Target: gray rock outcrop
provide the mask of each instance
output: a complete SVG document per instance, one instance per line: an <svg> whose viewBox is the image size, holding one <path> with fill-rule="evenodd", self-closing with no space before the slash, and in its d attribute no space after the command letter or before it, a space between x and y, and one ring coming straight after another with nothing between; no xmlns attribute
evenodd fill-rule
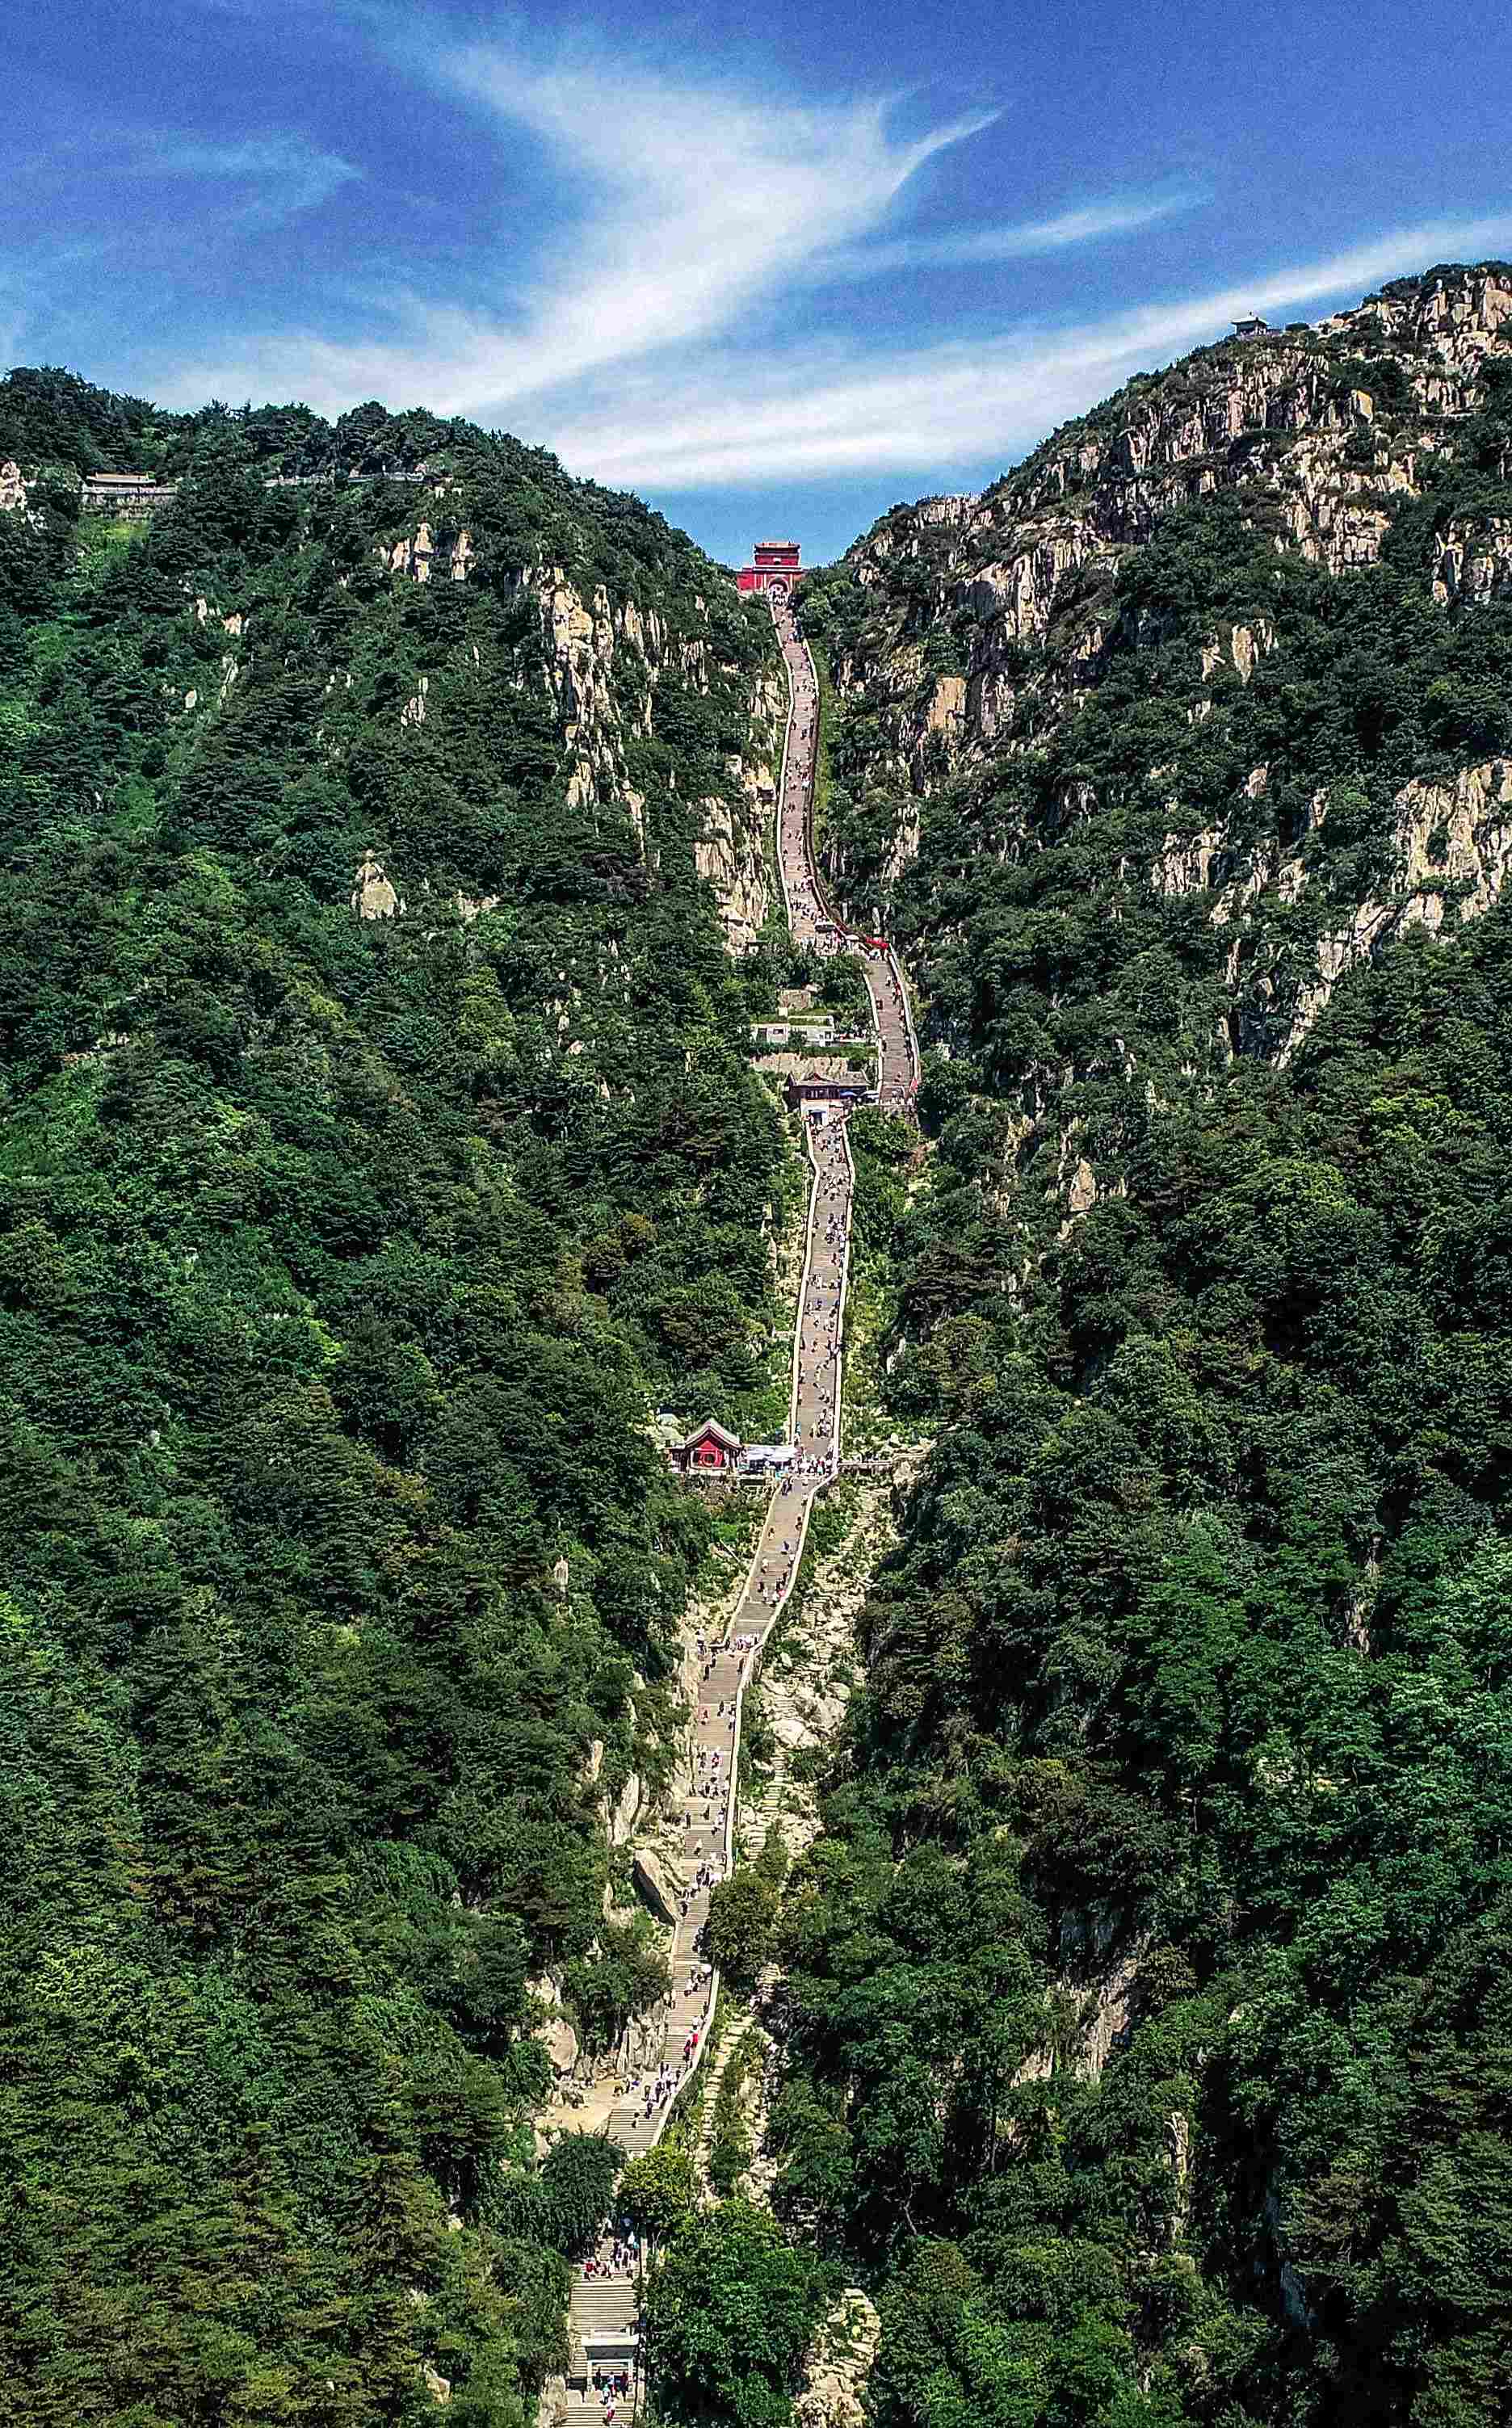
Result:
<svg viewBox="0 0 1512 2428"><path fill-rule="evenodd" d="M405 907L378 858L370 850L365 853L355 871L350 908L364 921L392 918Z"/></svg>
<svg viewBox="0 0 1512 2428"><path fill-rule="evenodd" d="M662 1856L648 1848L637 1848L633 1859L633 1878L637 1891L657 1920L675 1926L679 1916L679 1902L682 1891L677 1876Z"/></svg>
<svg viewBox="0 0 1512 2428"><path fill-rule="evenodd" d="M867 2415L863 2392L880 2340L880 2318L867 2292L852 2286L844 2290L820 2327L794 2403L798 2428L863 2428Z"/></svg>
<svg viewBox="0 0 1512 2428"><path fill-rule="evenodd" d="M1010 721L1026 681L1026 653L1051 650L1031 681L1046 713L1036 738L1097 678L1119 609L1114 587L1120 562L1175 509L1224 489L1241 489L1284 547L1337 574L1375 562L1401 500L1419 496L1447 424L1477 408L1487 357L1512 353L1512 279L1485 270L1378 299L1304 332L1274 332L1259 344L1216 348L1170 380L1154 380L1055 438L982 495L931 499L887 516L852 556L858 580L879 597L898 599L895 630L869 633L831 669L840 693L864 693L881 742L870 770L873 785L893 785L896 871L916 849L917 815L908 802L937 789L953 767L984 755ZM1488 516L1451 523L1440 545L1435 592L1445 604L1481 605L1512 593L1512 523ZM1275 640L1266 618L1251 618L1214 639L1202 657L1205 677L1228 666L1246 684ZM1392 350L1409 399L1388 415L1366 388L1339 386L1337 365ZM965 637L966 674L928 680L921 636L933 629Z"/></svg>

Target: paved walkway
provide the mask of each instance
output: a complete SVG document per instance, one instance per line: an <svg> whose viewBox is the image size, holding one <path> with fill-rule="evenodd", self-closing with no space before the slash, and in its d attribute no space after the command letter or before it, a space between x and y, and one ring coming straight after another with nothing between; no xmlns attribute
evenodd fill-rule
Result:
<svg viewBox="0 0 1512 2428"><path fill-rule="evenodd" d="M609 2121L609 2134L635 2157L657 2141L678 2092L699 2063L718 1989L698 1949L712 1887L730 1869L733 1839L733 1776L738 1759L740 1703L757 1653L781 1614L797 1567L814 1495L838 1466L842 1323L847 1270L853 1172L843 1119L807 1124L812 1186L799 1316L796 1333L790 1436L799 1455L796 1472L773 1493L739 1603L721 1641L697 1639L702 1676L692 1725L679 1842L680 1904L671 1954L671 1990L663 2004L661 2041L655 2054L632 2079ZM853 948L822 904L811 856L811 819L816 744L817 700L814 665L784 602L774 613L791 690L778 834L781 878L791 927L797 941L824 953ZM891 1110L907 1107L918 1076L915 1049L896 962L877 954L863 962L880 1045L880 1100ZM589 2349L633 2345L636 2291L631 2275L584 2277L576 2271L570 2312L572 2329ZM567 2428L592 2428L603 2407L594 2400L569 2403Z"/></svg>
<svg viewBox="0 0 1512 2428"><path fill-rule="evenodd" d="M785 602L776 605L775 618L791 687L797 747L790 746L785 758L779 835L781 870L789 922L796 940L823 954L854 948L854 941L837 923L826 904L812 859L812 816L816 742L817 691L813 660ZM884 1109L903 1110L911 1104L918 1076L917 1052L896 956L869 951L863 963L880 1047L879 1101Z"/></svg>

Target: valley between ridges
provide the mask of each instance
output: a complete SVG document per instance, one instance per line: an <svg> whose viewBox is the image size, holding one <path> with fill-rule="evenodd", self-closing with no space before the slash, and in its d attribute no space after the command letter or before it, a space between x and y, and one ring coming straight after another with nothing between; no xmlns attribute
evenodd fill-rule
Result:
<svg viewBox="0 0 1512 2428"><path fill-rule="evenodd" d="M738 1600L719 1644L708 1643L689 1745L680 1853L687 1890L678 1895L660 2047L612 2112L607 2131L633 2157L654 2146L709 2044L721 1984L698 1955L712 1885L731 1867L743 1699L797 1577L814 1500L839 1470L843 1333L855 1174L842 1112L829 1121L803 1120L804 1140L812 1173L794 1349L789 1433L798 1457L786 1481L775 1486ZM814 665L789 602L774 598L772 607L789 690L778 812L779 876L794 943L818 954L860 951L879 1049L879 1105L895 1113L910 1112L919 1075L918 1050L902 973L892 951L847 933L830 910L815 860L813 814L820 710ZM563 2428L600 2428L604 2408L591 2391L594 2370L636 2367L641 2352L635 2275L585 2274L579 2264L569 2298L569 2400L556 2412Z"/></svg>

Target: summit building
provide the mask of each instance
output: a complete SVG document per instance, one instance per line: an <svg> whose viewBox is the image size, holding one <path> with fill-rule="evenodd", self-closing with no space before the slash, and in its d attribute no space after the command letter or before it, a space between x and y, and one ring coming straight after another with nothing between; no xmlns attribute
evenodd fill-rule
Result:
<svg viewBox="0 0 1512 2428"><path fill-rule="evenodd" d="M768 540L755 544L754 562L738 572L737 581L740 592L769 592L786 598L798 580L800 571L799 543L784 540Z"/></svg>

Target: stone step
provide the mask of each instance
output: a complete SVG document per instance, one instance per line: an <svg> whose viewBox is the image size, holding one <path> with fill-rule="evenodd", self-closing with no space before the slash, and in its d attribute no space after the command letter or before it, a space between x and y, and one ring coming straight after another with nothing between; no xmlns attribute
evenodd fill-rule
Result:
<svg viewBox="0 0 1512 2428"><path fill-rule="evenodd" d="M692 2070L682 2052L692 2032L708 2030L708 1993L682 1988L696 1960L708 1904L708 1890L689 1891L701 1862L723 1868L725 1828L738 1751L731 1721L736 1695L749 1660L720 1646L693 1712L694 1776L684 1792L677 1828L641 1850L641 1893L672 1925L672 1978L679 1986L650 2031L642 2076L666 2067L680 2089ZM800 1350L796 1403L801 1445L830 1439L839 1376L829 1355L829 1320L842 1312L850 1210L849 1166L841 1142L830 1130L817 1134L810 1151L815 1173L804 1316L814 1349ZM815 749L814 674L804 645L781 627L782 647L793 679L793 710L786 740L786 779L776 841L795 899L793 928L798 943L808 942L829 921L816 915L819 894L807 827ZM783 1541L797 1542L819 1479L807 1477L774 1494L764 1520L754 1589L742 1592L723 1633L764 1639L777 1615L764 1597L792 1560ZM575 2342L633 2335L637 2289L629 2279L575 2283L569 2311ZM892 976L868 960L863 967L879 1040L879 1076L883 1099L902 1096L912 1071L906 1029L891 994ZM621 2095L610 2120L609 2132L633 2157L652 2148L667 2123L675 2097L645 2109L645 2089ZM699 2159L708 2149L714 2106L726 2066L751 2023L745 2010L730 2013L721 2049L706 2087ZM747 1826L744 1852L753 1858L778 1817L785 1761ZM569 2400L560 2428L601 2428L602 2402L593 2398ZM636 2407L633 2398L616 2407L616 2428L629 2428ZM701 1791L697 1784L697 1751L720 1761L704 1760Z"/></svg>
<svg viewBox="0 0 1512 2428"><path fill-rule="evenodd" d="M573 2325L582 2336L616 2330L631 2323L636 2315L636 2289L633 2280L628 2279L576 2281L572 2289L570 2307Z"/></svg>
<svg viewBox="0 0 1512 2428"><path fill-rule="evenodd" d="M604 2413L601 2401L569 2401L564 2415L559 2415L562 2428L602 2428ZM615 2428L622 2428L622 2424L630 2421L634 2410L634 2399L622 2397L616 2401Z"/></svg>

